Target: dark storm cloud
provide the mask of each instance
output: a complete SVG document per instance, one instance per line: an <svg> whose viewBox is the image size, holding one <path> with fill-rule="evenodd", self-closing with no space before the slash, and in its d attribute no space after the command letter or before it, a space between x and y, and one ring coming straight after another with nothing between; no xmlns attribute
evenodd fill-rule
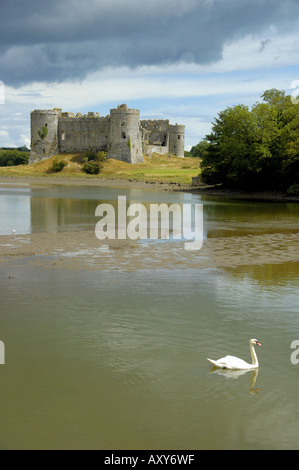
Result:
<svg viewBox="0 0 299 470"><path fill-rule="evenodd" d="M159 65L184 61L202 64L215 62L221 58L223 46L226 42L241 38L250 33L261 34L271 26L283 31L294 27L299 15L299 0L162 0L148 0L144 2L137 0L87 0L83 2L78 0L1 0L0 5L0 80L12 85L34 81L58 81L83 78L88 72L95 71L107 66L123 66L136 67L140 65Z"/></svg>

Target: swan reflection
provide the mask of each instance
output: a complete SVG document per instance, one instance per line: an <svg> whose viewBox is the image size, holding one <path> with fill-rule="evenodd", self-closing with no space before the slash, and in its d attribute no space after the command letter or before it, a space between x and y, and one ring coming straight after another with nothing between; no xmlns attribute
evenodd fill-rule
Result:
<svg viewBox="0 0 299 470"><path fill-rule="evenodd" d="M224 377L227 379L236 379L243 375L247 374L250 370L250 369L245 370L238 370L220 369L216 367L213 367L210 371L211 374L216 374ZM251 374L249 392L252 394L256 394L260 392L260 388L254 388L258 375L258 369L254 369L252 370L251 370Z"/></svg>

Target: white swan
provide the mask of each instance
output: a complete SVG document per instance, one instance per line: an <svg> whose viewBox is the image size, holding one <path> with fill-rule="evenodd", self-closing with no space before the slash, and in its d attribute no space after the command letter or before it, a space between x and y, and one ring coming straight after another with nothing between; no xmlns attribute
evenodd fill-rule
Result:
<svg viewBox="0 0 299 470"><path fill-rule="evenodd" d="M259 367L258 359L254 347L255 345L262 346L257 339L250 339L249 343L250 347L250 351L252 360L252 365L243 360L237 357L228 355L215 361L208 358L207 359L214 367L222 369L237 370L251 369L255 369Z"/></svg>

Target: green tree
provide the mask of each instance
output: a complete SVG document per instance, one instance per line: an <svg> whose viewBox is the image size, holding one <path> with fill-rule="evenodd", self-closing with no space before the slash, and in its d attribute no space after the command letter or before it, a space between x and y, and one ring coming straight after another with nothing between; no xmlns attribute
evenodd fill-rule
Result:
<svg viewBox="0 0 299 470"><path fill-rule="evenodd" d="M299 106L292 103L290 96L286 96L283 91L272 89L264 92L262 103L256 103L250 111L247 106L241 105L230 107L219 113L212 126L212 133L207 136L208 146L203 155L202 164L202 179L208 183L213 184L222 183L228 187L254 190L263 189L272 189L285 190L299 183Z"/></svg>
<svg viewBox="0 0 299 470"><path fill-rule="evenodd" d="M209 145L203 158L202 165L202 174L203 180L209 183L222 183L232 188L243 187L248 187L248 177L254 178L256 184L261 170L260 161L260 156L264 151L259 141L258 136L257 122L255 116L250 112L248 107L243 105L238 105L229 108L219 113L213 125L211 134L207 136Z"/></svg>
<svg viewBox="0 0 299 470"><path fill-rule="evenodd" d="M0 166L11 166L15 165L28 164L29 158L29 152L20 151L17 149L10 149L6 150L0 150Z"/></svg>
<svg viewBox="0 0 299 470"><path fill-rule="evenodd" d="M190 152L191 156L198 158L203 158L205 152L209 146L209 144L205 138L204 140L200 141L197 145L192 147Z"/></svg>
<svg viewBox="0 0 299 470"><path fill-rule="evenodd" d="M288 159L289 148L298 134L298 111L298 107L291 102L290 97L285 95L285 92L273 89L266 91L262 96L264 103L258 104L253 107L252 112L256 114L260 124L261 136L264 146L268 149L267 158L263 163L264 184L267 188L276 189L285 188L287 183L286 164L285 160Z"/></svg>

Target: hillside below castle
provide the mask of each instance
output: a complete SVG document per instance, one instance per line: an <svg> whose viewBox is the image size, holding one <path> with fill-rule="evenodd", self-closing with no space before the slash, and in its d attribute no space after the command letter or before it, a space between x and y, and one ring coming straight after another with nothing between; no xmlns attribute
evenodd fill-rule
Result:
<svg viewBox="0 0 299 470"><path fill-rule="evenodd" d="M31 112L31 150L29 163L33 163L60 153L75 153L89 150L107 152L107 157L134 164L143 162L143 154L150 155L154 152L162 154L170 153L180 157L184 157L185 125L170 125L168 120L140 120L140 110L130 109L124 104L110 110L110 115L102 117L97 113L90 112L86 115L62 112L59 107L52 110L35 110Z"/></svg>

